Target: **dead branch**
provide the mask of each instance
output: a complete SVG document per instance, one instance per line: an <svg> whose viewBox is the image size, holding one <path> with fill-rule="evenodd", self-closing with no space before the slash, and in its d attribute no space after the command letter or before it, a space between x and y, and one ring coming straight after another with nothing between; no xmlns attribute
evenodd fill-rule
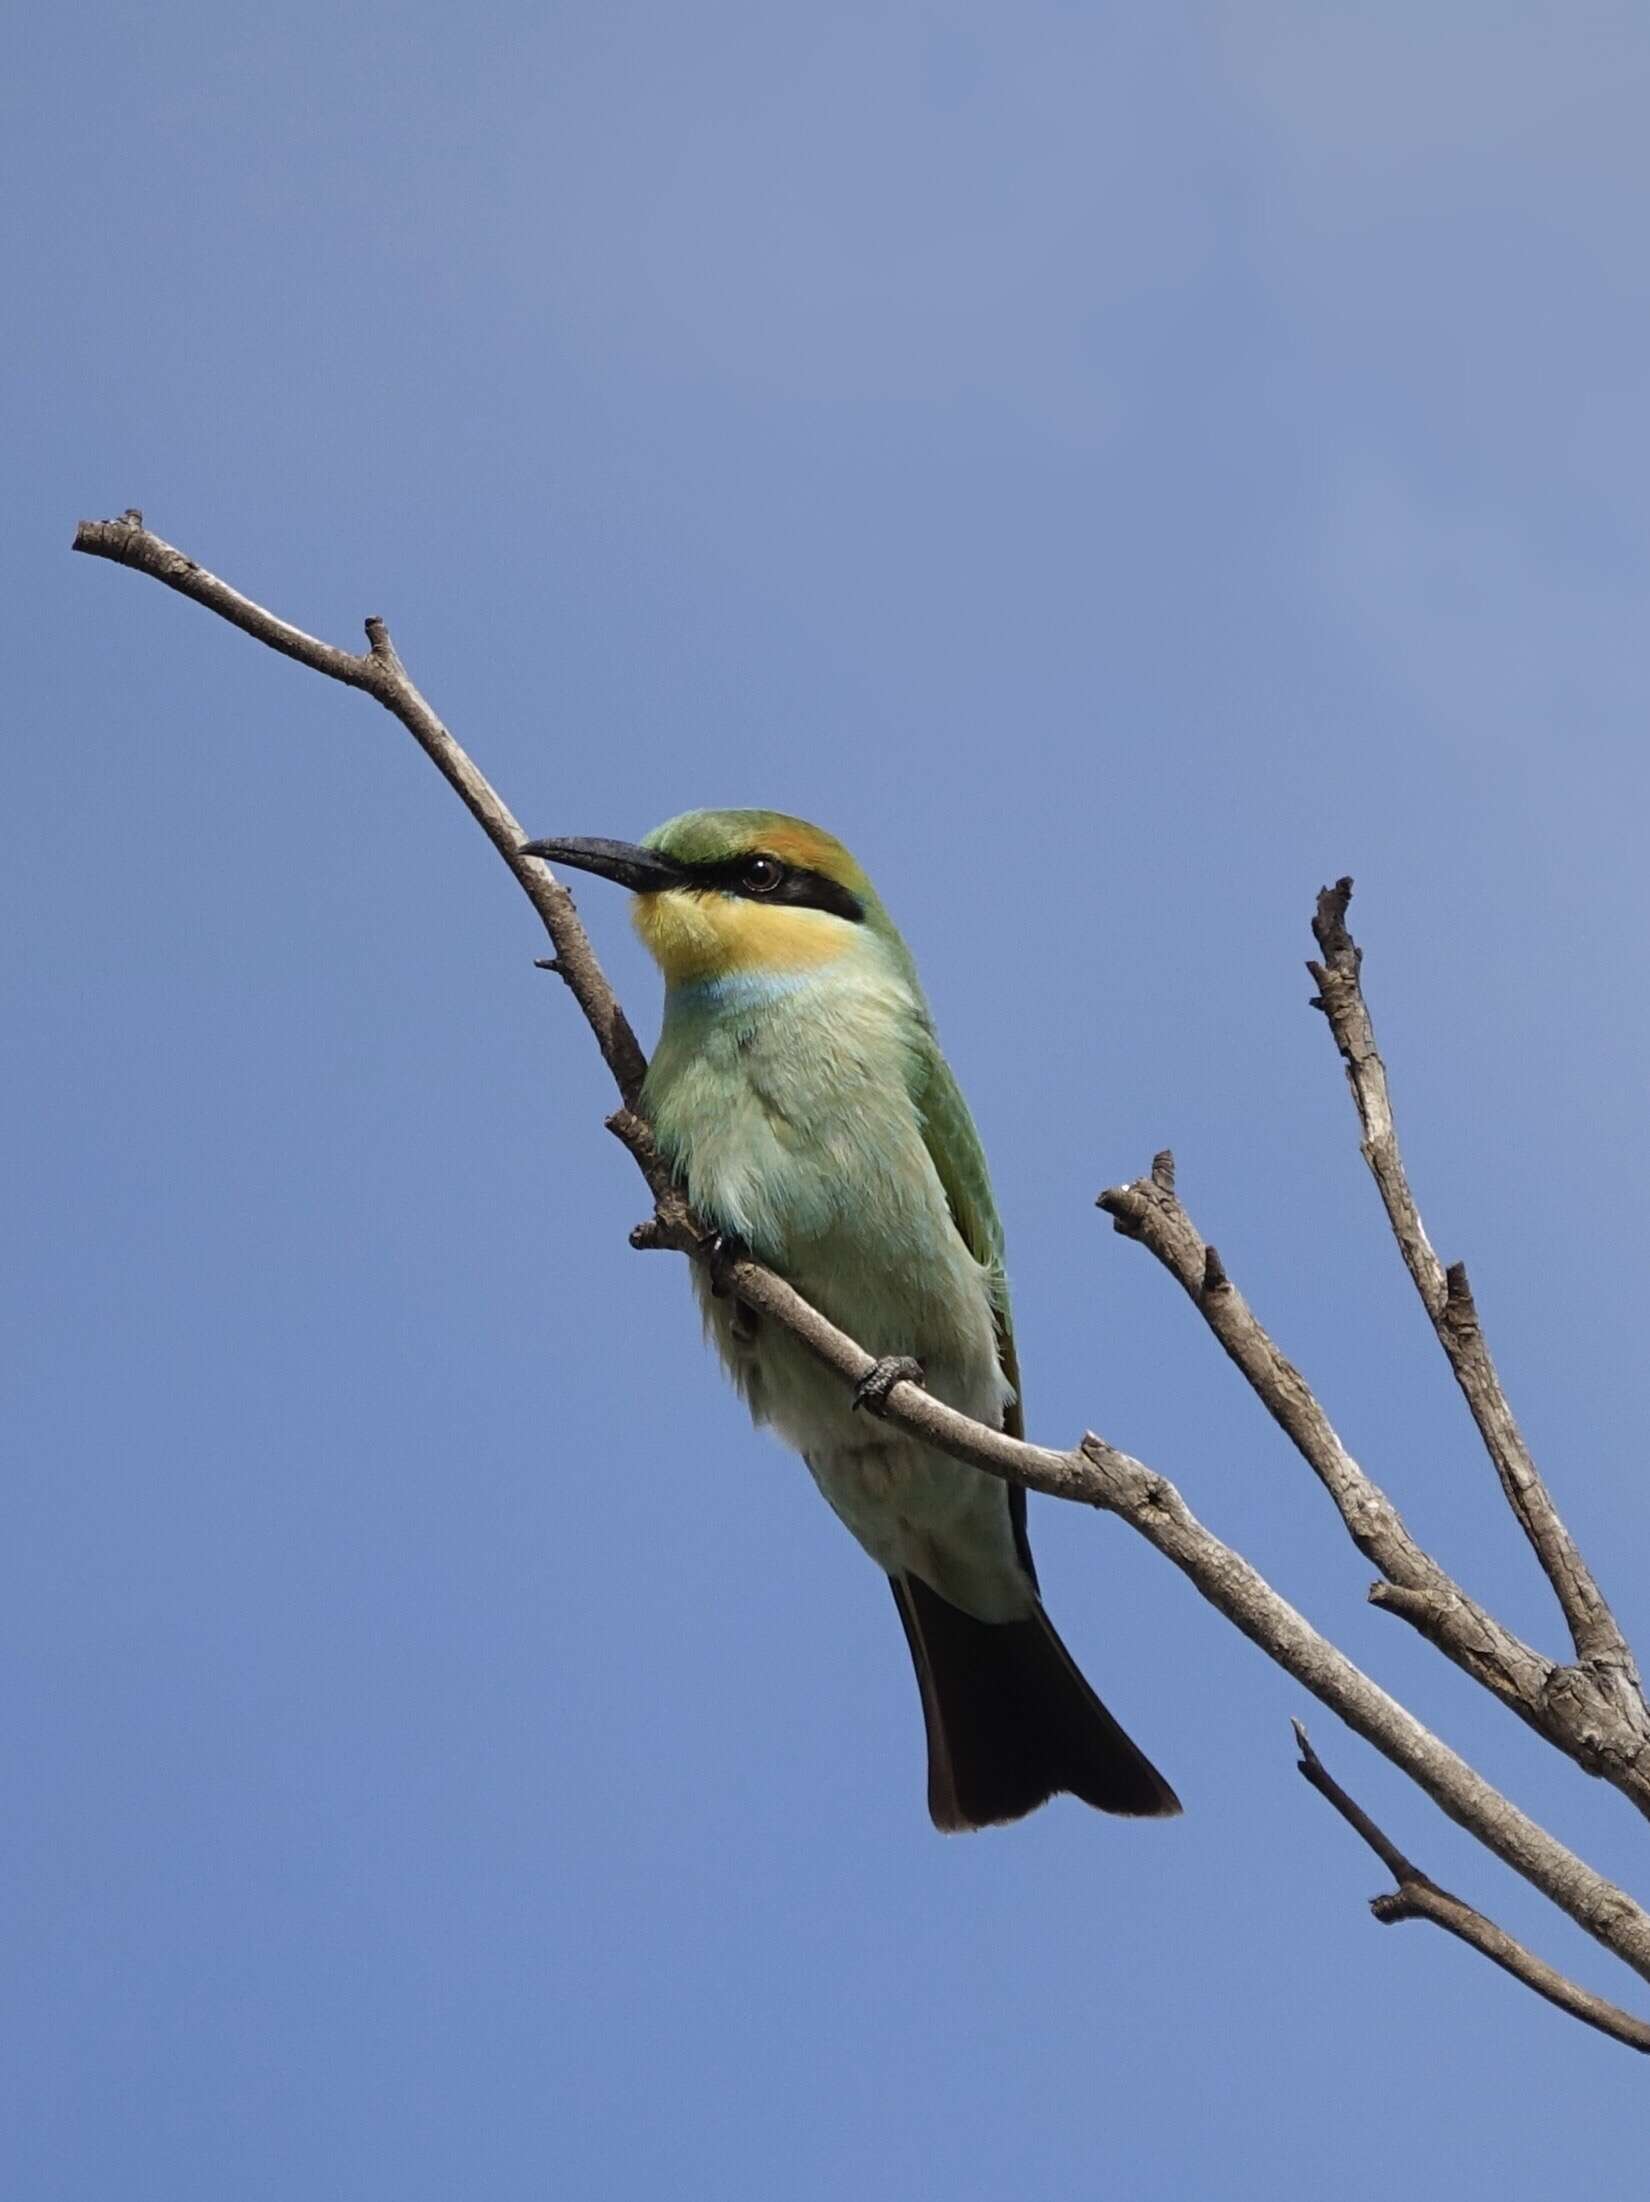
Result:
<svg viewBox="0 0 1650 2202"><path fill-rule="evenodd" d="M279 652L334 680L371 695L405 726L471 813L534 906L555 946L555 966L576 997L627 1107L638 1101L647 1061L603 973L568 892L542 862L520 854L526 832L428 704L406 672L381 618L366 619L367 650L358 656L317 639L266 610L144 528L141 513L133 507L114 520L81 523L73 540L75 550L141 570Z"/></svg>
<svg viewBox="0 0 1650 2202"><path fill-rule="evenodd" d="M1204 1596L1279 1665L1414 1780L1447 1813L1643 1978L1650 1980L1650 1914L1532 1821L1309 1625L1246 1561L1199 1523L1169 1481L1090 1433L1065 1453L1033 1445L964 1417L911 1382L900 1382L887 1394L886 1418L915 1437L1006 1481L1116 1514L1175 1564ZM318 641L263 609L144 528L139 513L81 525L74 548L145 572L302 664L373 696L406 726L471 811L532 902L553 943L555 966L566 979L616 1081L622 1105L608 1124L634 1155L654 1197L654 1215L632 1234L634 1243L708 1258L707 1235L673 1182L638 1108L645 1059L601 969L568 895L542 862L521 855L522 828L412 684L379 619L367 622L368 651L359 657ZM786 1327L850 1387L872 1371L873 1357L806 1303L776 1274L745 1258L723 1265L724 1280L750 1308ZM1172 1160L1165 1155L1153 1180L1172 1190ZM1206 1267L1217 1290L1223 1280L1217 1260Z"/></svg>
<svg viewBox="0 0 1650 2202"><path fill-rule="evenodd" d="M1528 1950L1487 1917L1442 1888L1416 1867L1324 1768L1300 1720L1292 1722L1299 1750L1298 1770L1381 1859L1395 1879L1395 1890L1370 1899L1372 1915L1384 1925L1414 1919L1426 1919L1463 1941L1570 2016L1643 2053L1650 2053L1650 2024L1578 1986Z"/></svg>
<svg viewBox="0 0 1650 2202"><path fill-rule="evenodd" d="M1618 1689L1603 1687L1592 1665L1558 1666L1496 1621L1417 1543L1394 1503L1349 1453L1309 1385L1271 1338L1229 1276L1215 1247L1204 1241L1176 1193L1172 1157L1158 1156L1149 1177L1101 1192L1096 1204L1112 1216L1118 1231L1144 1245L1179 1283L1258 1398L1325 1486L1357 1548L1385 1578L1370 1588L1371 1602L1409 1622L1449 1658L1585 1770L1609 1781L1650 1818L1650 1750L1625 1712Z"/></svg>
<svg viewBox="0 0 1650 2202"><path fill-rule="evenodd" d="M1509 1406L1480 1327L1464 1264L1444 1268L1427 1237L1403 1164L1385 1069L1361 986L1362 953L1345 924L1354 882L1344 877L1319 893L1313 928L1324 961L1307 964L1319 991L1313 1003L1323 1011L1343 1061L1362 1127L1362 1151L1376 1181L1394 1236L1511 1506L1553 1588L1569 1630L1577 1659L1612 1698L1636 1741L1635 1757L1650 1747L1650 1714L1631 1649L1557 1510Z"/></svg>

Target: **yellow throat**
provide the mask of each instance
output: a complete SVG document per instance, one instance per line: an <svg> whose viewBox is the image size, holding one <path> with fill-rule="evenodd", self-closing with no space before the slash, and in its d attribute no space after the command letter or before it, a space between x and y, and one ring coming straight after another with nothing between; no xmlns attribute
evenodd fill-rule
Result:
<svg viewBox="0 0 1650 2202"><path fill-rule="evenodd" d="M796 972L819 967L841 955L849 944L844 935L851 930L823 911L780 904L768 905L735 896L675 889L636 895L631 909L637 932L671 986L744 974Z"/></svg>

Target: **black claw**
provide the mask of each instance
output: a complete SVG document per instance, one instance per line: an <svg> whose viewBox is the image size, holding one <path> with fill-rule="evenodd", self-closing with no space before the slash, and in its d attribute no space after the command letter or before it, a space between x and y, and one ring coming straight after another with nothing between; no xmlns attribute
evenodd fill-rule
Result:
<svg viewBox="0 0 1650 2202"><path fill-rule="evenodd" d="M731 1265L748 1257L749 1248L735 1234L714 1229L705 1234L700 1243L701 1252L710 1274L712 1295L718 1298L727 1297L731 1289L726 1273Z"/></svg>
<svg viewBox="0 0 1650 2202"><path fill-rule="evenodd" d="M886 1356L879 1359L855 1387L851 1405L853 1411L864 1410L880 1419L886 1413L889 1395L893 1387L899 1382L924 1383L926 1378L924 1363L910 1356Z"/></svg>

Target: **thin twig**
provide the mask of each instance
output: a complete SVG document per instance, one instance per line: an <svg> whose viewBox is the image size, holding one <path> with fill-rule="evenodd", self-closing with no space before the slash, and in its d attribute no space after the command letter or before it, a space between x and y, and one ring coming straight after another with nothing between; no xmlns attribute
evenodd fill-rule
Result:
<svg viewBox="0 0 1650 2202"><path fill-rule="evenodd" d="M464 803L533 904L554 944L556 968L578 1000L627 1107L637 1103L647 1061L602 971L569 894L542 860L520 854L526 832L432 709L408 675L382 618L365 621L368 649L359 656L326 643L274 615L144 528L141 513L131 508L115 520L81 523L72 544L77 551L136 568L217 614L267 646L328 677L371 695L404 725Z"/></svg>
<svg viewBox="0 0 1650 2202"><path fill-rule="evenodd" d="M1635 1734L1640 1752L1650 1743L1650 1716L1631 1649L1558 1511L1534 1463L1506 1397L1478 1321L1464 1265L1443 1266L1426 1233L1406 1173L1397 1136L1387 1077L1361 985L1362 953L1345 923L1354 883L1346 877L1320 891L1312 927L1324 961L1307 964L1319 991L1314 1004L1323 1010L1343 1061L1362 1127L1362 1151L1377 1183L1394 1236L1505 1492L1563 1611L1578 1660L1593 1669Z"/></svg>
<svg viewBox="0 0 1650 2202"><path fill-rule="evenodd" d="M1416 1541L1396 1506L1351 1455L1304 1377L1276 1345L1230 1277L1216 1249L1204 1240L1175 1190L1172 1165L1165 1175L1158 1157L1150 1176L1101 1192L1096 1204L1113 1217L1117 1230L1144 1246L1179 1283L1256 1395L1324 1485L1356 1547L1385 1578L1370 1589L1371 1602L1409 1622L1448 1657L1586 1771L1606 1779L1650 1817L1650 1753L1620 1708L1617 1691L1602 1687L1589 1666L1557 1667L1473 1600Z"/></svg>
<svg viewBox="0 0 1650 2202"><path fill-rule="evenodd" d="M966 1418L912 1382L898 1382L888 1391L884 1418L908 1434L1005 1481L1115 1513L1182 1570L1200 1593L1297 1680L1420 1785L1444 1810L1642 1977L1650 1981L1650 1915L1521 1812L1318 1633L1236 1553L1198 1523L1168 1480L1091 1434L1067 1452L1050 1451ZM558 963L614 1075L622 1103L609 1125L632 1152L655 1198L655 1215L632 1236L637 1245L671 1247L705 1261L708 1237L671 1178L637 1107L644 1060L565 892L539 862L521 858L516 820L409 681L379 621L369 623L369 653L356 659L278 620L143 528L138 514L82 525L75 548L142 570L307 666L372 694L401 720L465 801L528 894L552 939ZM747 1258L723 1264L722 1278L747 1307L782 1325L851 1387L876 1366L872 1356L808 1304L780 1277Z"/></svg>
<svg viewBox="0 0 1650 2202"><path fill-rule="evenodd" d="M1322 1765L1302 1722L1292 1722L1299 1750L1298 1770L1379 1857L1394 1877L1395 1889L1371 1899L1371 1913L1383 1925L1423 1918L1451 1933L1570 2016L1643 2053L1650 2053L1650 2023L1591 1993L1557 1971L1481 1913L1441 1887L1414 1865Z"/></svg>

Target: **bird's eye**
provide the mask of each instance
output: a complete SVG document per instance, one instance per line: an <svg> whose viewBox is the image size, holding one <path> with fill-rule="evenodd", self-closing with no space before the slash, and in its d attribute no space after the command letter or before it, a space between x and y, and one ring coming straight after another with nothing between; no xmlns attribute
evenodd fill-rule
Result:
<svg viewBox="0 0 1650 2202"><path fill-rule="evenodd" d="M783 875L783 866L771 856L757 854L748 861L742 873L742 884L746 891L758 894L770 893L779 885Z"/></svg>

